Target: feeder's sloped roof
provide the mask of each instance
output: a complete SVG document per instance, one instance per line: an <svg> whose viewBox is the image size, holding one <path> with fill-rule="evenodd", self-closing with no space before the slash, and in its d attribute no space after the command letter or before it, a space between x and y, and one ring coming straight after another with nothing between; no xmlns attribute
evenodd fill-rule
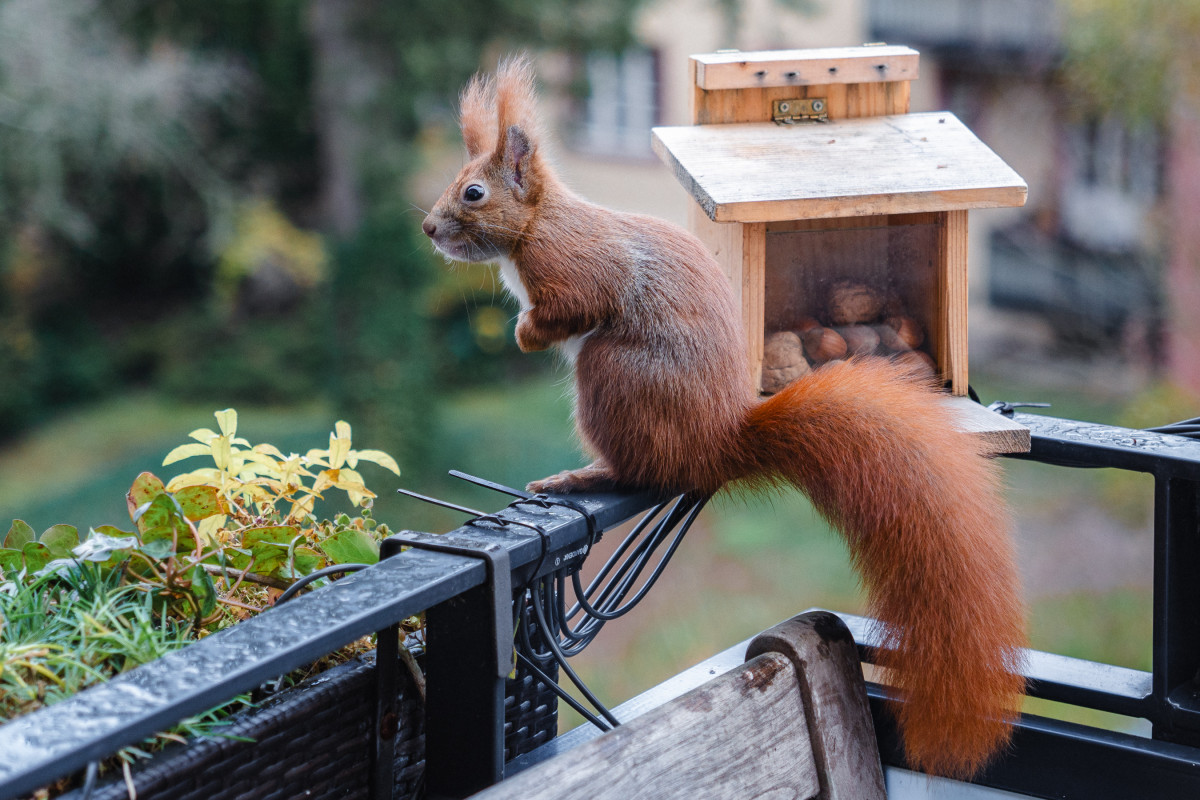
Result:
<svg viewBox="0 0 1200 800"><path fill-rule="evenodd" d="M1024 205L1028 189L1022 178L950 112L933 112L784 125L769 123L718 124L654 128L653 147L714 222L768 222L803 219L957 210Z"/></svg>

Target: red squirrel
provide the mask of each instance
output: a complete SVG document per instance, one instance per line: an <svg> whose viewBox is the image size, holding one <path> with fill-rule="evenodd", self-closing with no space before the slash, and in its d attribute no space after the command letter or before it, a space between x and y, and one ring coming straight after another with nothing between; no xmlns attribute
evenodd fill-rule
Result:
<svg viewBox="0 0 1200 800"><path fill-rule="evenodd" d="M1025 684L1019 672L1025 620L997 467L973 438L961 432L933 386L885 358L830 362L762 400L751 383L742 327L731 287L713 256L697 238L673 224L648 216L613 211L582 200L558 180L543 154L531 64L520 57L503 62L494 77L475 76L461 96L460 125L469 160L421 225L439 252L458 261L499 263L502 280L521 305L515 337L523 352L558 346L575 366L577 431L594 463L528 484L531 491L561 493L618 487L714 492L729 484L798 487L843 535L869 593L871 614L881 622L884 641L876 658L902 702L892 702L910 764L922 770L952 777L970 777L1007 744Z"/></svg>

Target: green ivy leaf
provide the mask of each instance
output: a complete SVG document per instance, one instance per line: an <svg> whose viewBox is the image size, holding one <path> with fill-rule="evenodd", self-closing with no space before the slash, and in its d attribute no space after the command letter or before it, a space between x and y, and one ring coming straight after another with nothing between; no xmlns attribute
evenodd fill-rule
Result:
<svg viewBox="0 0 1200 800"><path fill-rule="evenodd" d="M151 529L142 533L141 538L143 545L147 545L153 542L166 541L170 548L170 553L186 553L195 549L196 542L190 531L185 528L182 532L168 525Z"/></svg>
<svg viewBox="0 0 1200 800"><path fill-rule="evenodd" d="M252 556L251 552L247 548L226 547L223 552L227 561L228 565L236 569L243 570L247 569L250 564Z"/></svg>
<svg viewBox="0 0 1200 800"><path fill-rule="evenodd" d="M22 550L6 548L0 550L0 568L5 574L6 578L11 579L20 571L23 565Z"/></svg>
<svg viewBox="0 0 1200 800"><path fill-rule="evenodd" d="M287 563L288 555L287 547L271 542L259 542L249 547L253 561L253 572L263 575L272 575Z"/></svg>
<svg viewBox="0 0 1200 800"><path fill-rule="evenodd" d="M365 532L355 529L343 529L320 543L320 547L334 564L362 563L367 564L373 564L379 561L379 544Z"/></svg>
<svg viewBox="0 0 1200 800"><path fill-rule="evenodd" d="M32 527L22 520L14 520L3 542L4 547L19 550L27 543L32 542L37 540L37 536Z"/></svg>
<svg viewBox="0 0 1200 800"><path fill-rule="evenodd" d="M169 521L174 509L169 497L165 492L161 492L148 501L138 504L132 518L138 531L143 534L149 530L166 526Z"/></svg>
<svg viewBox="0 0 1200 800"><path fill-rule="evenodd" d="M149 472L142 472L134 481L127 495L131 509L135 509L153 500L164 491L164 484L159 478Z"/></svg>
<svg viewBox="0 0 1200 800"><path fill-rule="evenodd" d="M31 574L40 570L53 560L50 550L47 546L39 542L27 542L22 548L22 554L28 573Z"/></svg>
<svg viewBox="0 0 1200 800"><path fill-rule="evenodd" d="M270 576L288 563L289 550L292 542L299 534L296 528L291 526L270 526L247 530L242 533L242 546L249 549L254 559L253 572Z"/></svg>
<svg viewBox="0 0 1200 800"><path fill-rule="evenodd" d="M179 531L181 536L185 535L188 531L186 523L181 517L180 510L174 498L166 492L162 492L153 499L143 510L139 508L140 513L135 521L138 531L144 535L149 530L165 527Z"/></svg>
<svg viewBox="0 0 1200 800"><path fill-rule="evenodd" d="M266 527L248 529L242 532L242 544L247 547L261 543L277 544L285 549L290 547L293 540L300 534L295 526L268 526Z"/></svg>
<svg viewBox="0 0 1200 800"><path fill-rule="evenodd" d="M218 490L215 486L203 485L185 487L174 494L187 520L198 521L219 513Z"/></svg>
<svg viewBox="0 0 1200 800"><path fill-rule="evenodd" d="M138 550L148 557L156 561L163 561L175 554L176 550L175 546L172 540L169 536L155 538L149 541L144 541ZM155 529L160 531L164 529Z"/></svg>
<svg viewBox="0 0 1200 800"><path fill-rule="evenodd" d="M321 568L326 565L326 559L320 552L309 547L296 547L291 554L291 568L286 563L277 571L280 577L290 580L294 580L309 574Z"/></svg>
<svg viewBox="0 0 1200 800"><path fill-rule="evenodd" d="M198 608L198 616L207 617L215 610L217 601L217 593L211 576L206 572L201 564L196 564L188 573L192 584L191 592Z"/></svg>
<svg viewBox="0 0 1200 800"><path fill-rule="evenodd" d="M111 525L101 525L90 529L89 538L97 534L114 538L137 537L133 531L125 531Z"/></svg>
<svg viewBox="0 0 1200 800"><path fill-rule="evenodd" d="M79 545L79 538L77 529L73 526L62 524L58 524L49 528L40 535L39 541L47 547L56 559L69 558L73 548Z"/></svg>

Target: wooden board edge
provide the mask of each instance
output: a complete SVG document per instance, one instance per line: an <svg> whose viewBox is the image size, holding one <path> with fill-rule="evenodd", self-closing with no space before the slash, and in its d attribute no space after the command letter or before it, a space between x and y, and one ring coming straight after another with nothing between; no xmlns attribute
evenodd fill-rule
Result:
<svg viewBox="0 0 1200 800"><path fill-rule="evenodd" d="M959 429L978 438L985 443L986 452L993 455L1030 452L1031 446L1031 434L1029 429L1009 418L990 410L967 397L947 396L941 400L952 410Z"/></svg>
<svg viewBox="0 0 1200 800"><path fill-rule="evenodd" d="M713 198L698 185L696 191L701 192L711 205L710 218L718 222L782 222L791 220L873 216L887 214L907 214L949 211L966 211L983 208L1021 207L1026 204L1028 192L1027 185L1023 182L1006 186L873 195L723 202Z"/></svg>
<svg viewBox="0 0 1200 800"><path fill-rule="evenodd" d="M695 86L706 91L832 84L877 83L914 80L919 78L919 52L905 46L868 46L858 47L697 54L689 57L696 66Z"/></svg>
<svg viewBox="0 0 1200 800"><path fill-rule="evenodd" d="M680 184L693 198L709 218L716 221L714 216L716 205L712 198L708 193L683 166L675 156L668 145L663 141L656 128L651 130L651 143L652 149L662 162L669 168Z"/></svg>

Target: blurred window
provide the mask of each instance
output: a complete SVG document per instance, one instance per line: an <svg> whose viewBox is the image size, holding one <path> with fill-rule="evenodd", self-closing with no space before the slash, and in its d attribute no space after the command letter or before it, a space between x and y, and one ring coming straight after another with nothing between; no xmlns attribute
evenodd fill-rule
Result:
<svg viewBox="0 0 1200 800"><path fill-rule="evenodd" d="M1144 239L1147 218L1161 192L1161 136L1153 126L1147 125L1132 128L1111 117L1072 126L1067 133L1068 168L1063 193L1063 224L1067 237L1081 244L1108 251L1135 251Z"/></svg>
<svg viewBox="0 0 1200 800"><path fill-rule="evenodd" d="M652 50L636 49L616 54L595 51L587 56L584 65L588 91L583 107L583 119L577 142L579 149L596 154L641 157L651 157L650 130L658 121L658 57Z"/></svg>

